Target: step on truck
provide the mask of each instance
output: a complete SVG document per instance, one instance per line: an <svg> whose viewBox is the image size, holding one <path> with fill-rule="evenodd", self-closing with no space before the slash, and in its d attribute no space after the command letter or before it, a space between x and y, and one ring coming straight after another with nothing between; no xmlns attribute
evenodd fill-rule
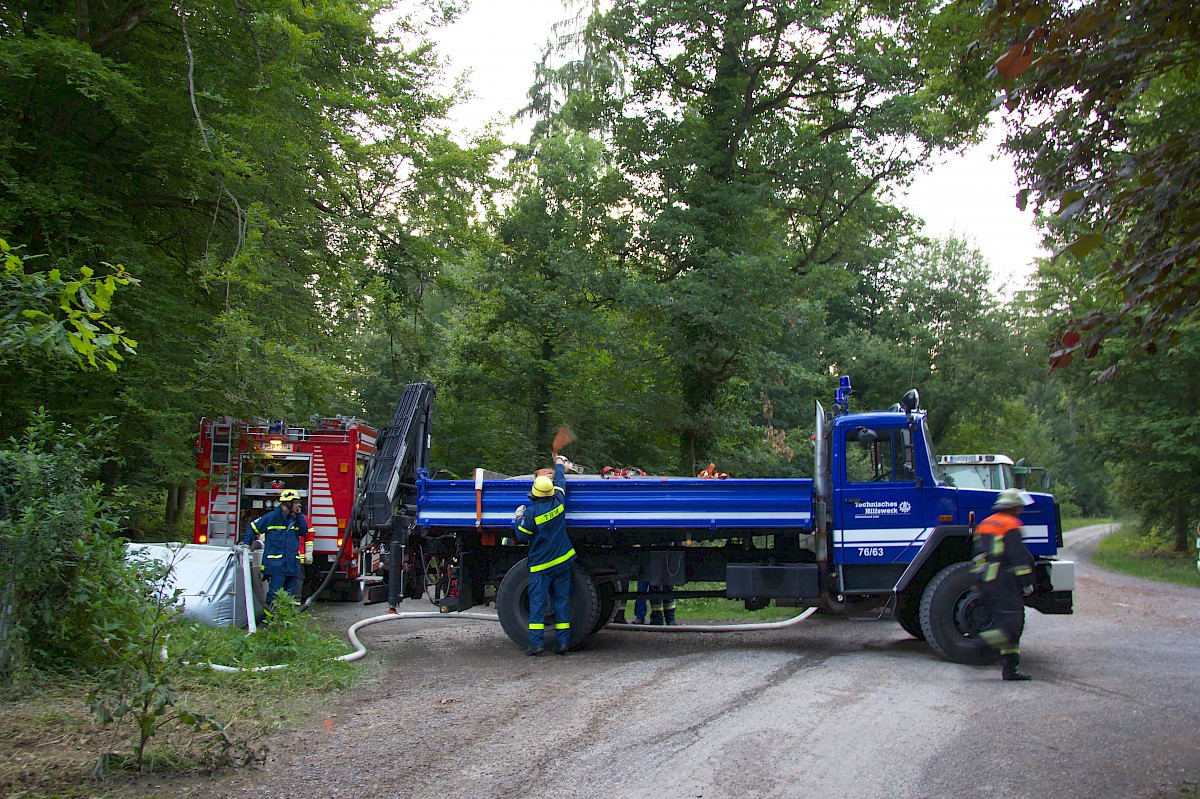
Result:
<svg viewBox="0 0 1200 799"><path fill-rule="evenodd" d="M639 582L672 587L675 598L723 596L753 610L774 604L854 616L891 614L904 630L953 662L972 664L992 663L997 655L976 635L991 622L972 587L970 568L973 524L990 514L997 491L960 488L939 481L925 415L913 390L889 411L848 412L849 381L844 377L831 413L816 402L813 479L715 479L573 475L567 477L567 526L575 551L571 604L572 647L601 631ZM448 613L494 603L505 633L521 648L527 645L529 571L524 548L510 537L514 508L527 502L530 477L508 478L478 469L473 479L434 479L428 463L434 386L421 382L407 386L391 425L379 434L378 451L356 500L351 526L364 571L377 570L385 578L366 601L387 601L392 606L428 594ZM1072 613L1073 563L1054 558L1063 542L1059 510L1052 495L1037 493L1022 515L1024 543L1035 559L1036 589L1024 604L1049 615Z"/></svg>

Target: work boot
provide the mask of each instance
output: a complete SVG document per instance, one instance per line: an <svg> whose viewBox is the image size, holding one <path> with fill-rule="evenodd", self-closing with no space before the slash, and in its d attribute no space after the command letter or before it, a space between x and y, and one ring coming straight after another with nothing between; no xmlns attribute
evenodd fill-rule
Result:
<svg viewBox="0 0 1200 799"><path fill-rule="evenodd" d="M665 608L663 612L665 626L673 626L676 624L675 617L675 608Z"/></svg>
<svg viewBox="0 0 1200 799"><path fill-rule="evenodd" d="M625 613L623 609L616 611L610 623L617 624L627 624Z"/></svg>
<svg viewBox="0 0 1200 799"><path fill-rule="evenodd" d="M1027 681L1032 679L1031 675L1018 670L1020 658L1019 654L1013 653L1001 655L1002 669L1002 679L1006 681Z"/></svg>
<svg viewBox="0 0 1200 799"><path fill-rule="evenodd" d="M544 654L545 650L543 646L529 646L525 651L526 656L539 656Z"/></svg>
<svg viewBox="0 0 1200 799"><path fill-rule="evenodd" d="M664 616L662 610L652 610L650 614L649 623L651 625L660 626L664 625Z"/></svg>

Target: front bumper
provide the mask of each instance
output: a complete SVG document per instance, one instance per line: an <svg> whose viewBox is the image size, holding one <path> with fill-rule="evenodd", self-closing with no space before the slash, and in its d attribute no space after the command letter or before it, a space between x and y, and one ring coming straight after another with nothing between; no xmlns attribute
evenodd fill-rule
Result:
<svg viewBox="0 0 1200 799"><path fill-rule="evenodd" d="M1071 561L1039 559L1034 565L1035 591L1032 596L1025 598L1024 604L1045 614L1064 615L1073 613L1073 591L1075 587L1075 564Z"/></svg>

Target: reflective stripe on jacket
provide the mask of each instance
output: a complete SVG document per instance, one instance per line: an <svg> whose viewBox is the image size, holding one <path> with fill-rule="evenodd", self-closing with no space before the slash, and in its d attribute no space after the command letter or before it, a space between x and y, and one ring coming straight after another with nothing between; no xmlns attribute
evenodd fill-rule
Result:
<svg viewBox="0 0 1200 799"><path fill-rule="evenodd" d="M541 571L568 562L576 556L567 533L565 512L566 490L565 471L562 464L556 464L554 471L554 493L548 497L531 497L522 519L513 524L518 541L529 544L528 562L531 572Z"/></svg>
<svg viewBox="0 0 1200 799"><path fill-rule="evenodd" d="M1022 541L1020 519L1012 514L997 512L986 518L976 526L973 542L974 547L972 571L981 587L1000 586L1007 582L1006 577L1010 576L1020 587L1033 586L1032 558Z"/></svg>
<svg viewBox="0 0 1200 799"><path fill-rule="evenodd" d="M304 573L301 557L305 549L305 544L315 539L315 530L302 513L296 513L288 516L278 507L248 525L242 542L249 546L255 537L262 535L264 539L264 548L262 554L262 572L267 575L299 576Z"/></svg>

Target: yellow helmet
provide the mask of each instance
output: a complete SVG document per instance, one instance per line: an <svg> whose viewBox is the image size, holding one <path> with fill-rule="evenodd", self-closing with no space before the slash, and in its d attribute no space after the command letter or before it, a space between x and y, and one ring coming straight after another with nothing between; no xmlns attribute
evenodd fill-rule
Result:
<svg viewBox="0 0 1200 799"><path fill-rule="evenodd" d="M279 503L288 502L301 499L300 494L294 490L288 489L282 491L279 498Z"/></svg>
<svg viewBox="0 0 1200 799"><path fill-rule="evenodd" d="M531 494L534 497L542 498L552 496L554 492L554 484L552 478L547 475L539 475L534 479Z"/></svg>

